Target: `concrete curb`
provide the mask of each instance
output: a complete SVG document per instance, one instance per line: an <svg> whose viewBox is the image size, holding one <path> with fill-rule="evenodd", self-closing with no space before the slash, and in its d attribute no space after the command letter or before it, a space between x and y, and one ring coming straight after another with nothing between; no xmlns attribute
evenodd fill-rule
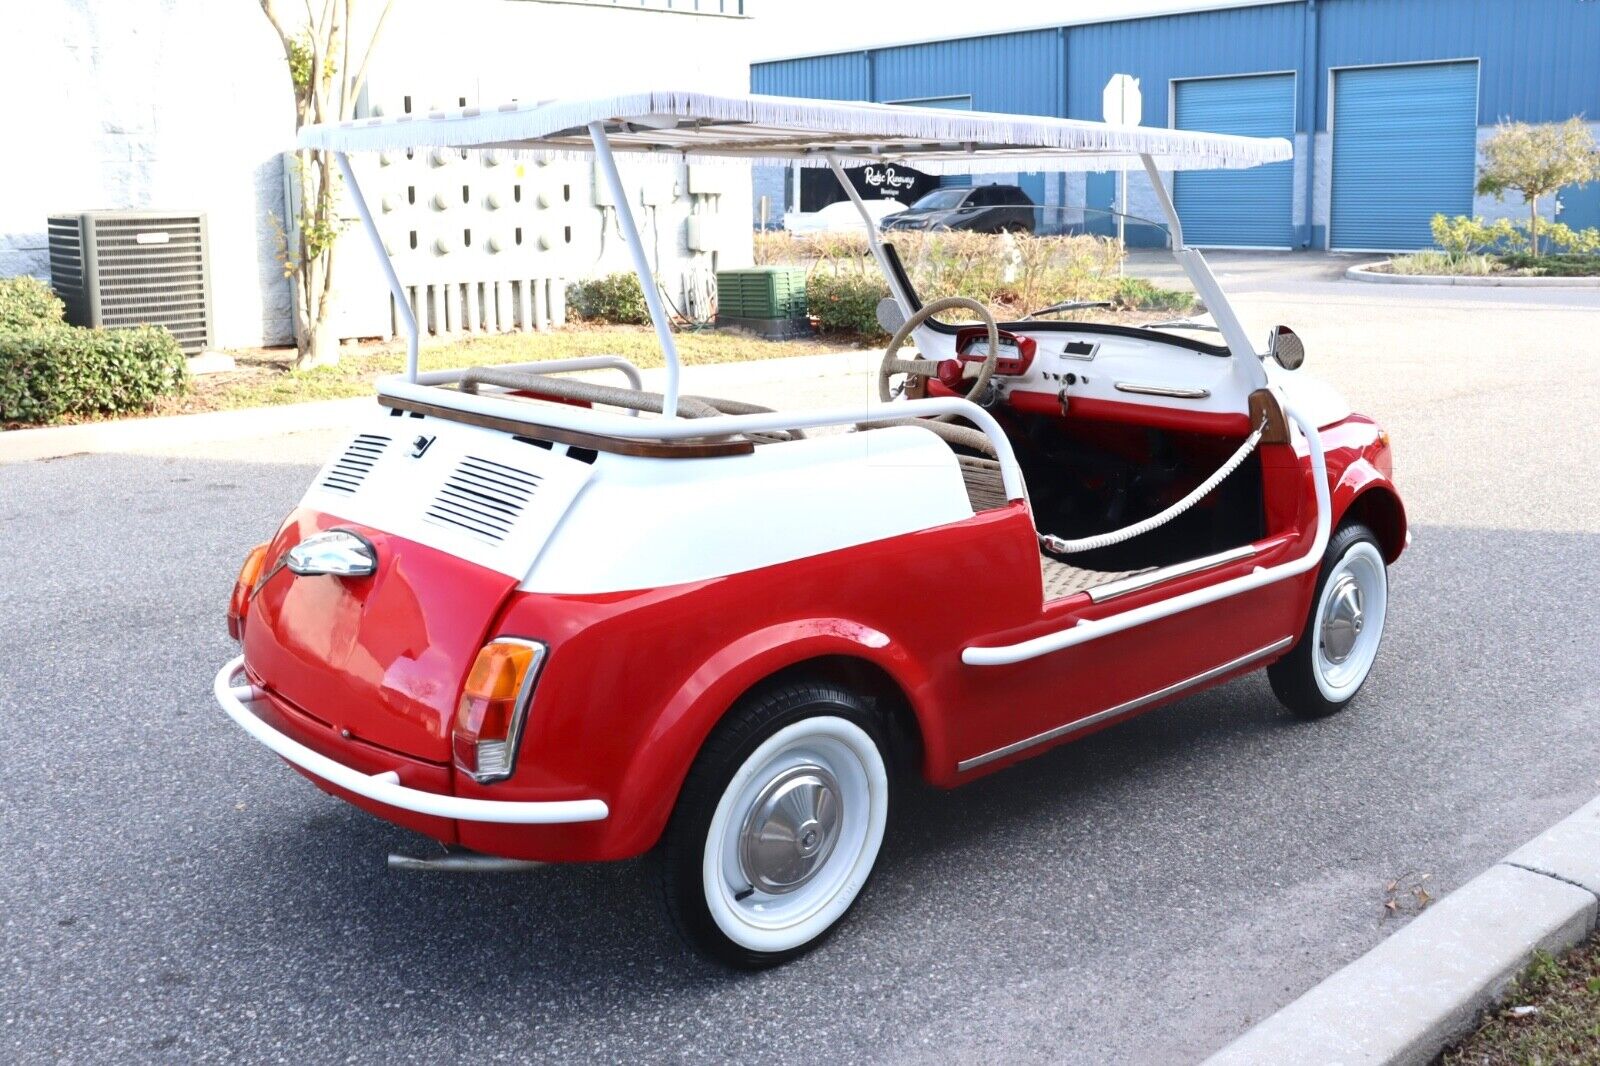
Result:
<svg viewBox="0 0 1600 1066"><path fill-rule="evenodd" d="M371 409L375 399L367 397L162 417L122 419L63 426L0 431L0 465L88 453L114 453L235 440L345 427ZM751 384L791 381L869 371L881 357L881 353L868 350L684 367L683 376L686 391L704 393ZM641 372L646 388L659 387L665 372L658 368ZM616 378L614 370L595 374L608 382Z"/></svg>
<svg viewBox="0 0 1600 1066"><path fill-rule="evenodd" d="M1555 953L1584 941L1595 928L1600 901L1600 799L1596 799L1434 905L1378 946L1333 975L1208 1059L1207 1066L1241 1066L1245 1064L1401 1064L1429 1064L1447 1044L1470 1031L1481 1012L1499 999L1510 981L1528 965L1537 949Z"/></svg>
<svg viewBox="0 0 1600 1066"><path fill-rule="evenodd" d="M1389 260L1378 263L1351 267L1344 272L1346 279L1371 283L1401 285L1528 288L1600 288L1600 277L1466 276L1400 275L1375 271L1373 267L1385 265Z"/></svg>

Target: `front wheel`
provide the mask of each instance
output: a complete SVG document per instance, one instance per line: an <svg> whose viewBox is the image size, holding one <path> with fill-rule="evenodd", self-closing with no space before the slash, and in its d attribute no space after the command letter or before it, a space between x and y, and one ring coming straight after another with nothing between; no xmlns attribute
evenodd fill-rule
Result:
<svg viewBox="0 0 1600 1066"><path fill-rule="evenodd" d="M1387 570L1381 548L1374 534L1362 524L1352 524L1341 527L1331 538L1324 559L1311 609L1297 645L1289 654L1268 668L1269 681L1280 702L1294 715L1304 718L1320 718L1341 710L1352 700L1369 674L1382 639L1387 608Z"/></svg>
<svg viewBox="0 0 1600 1066"><path fill-rule="evenodd" d="M689 944L708 956L738 968L759 969L787 961L820 944L855 903L872 872L888 820L889 776L879 722L858 695L831 683L812 682L781 685L745 701L713 733L691 769L659 852L659 870L668 914Z"/></svg>

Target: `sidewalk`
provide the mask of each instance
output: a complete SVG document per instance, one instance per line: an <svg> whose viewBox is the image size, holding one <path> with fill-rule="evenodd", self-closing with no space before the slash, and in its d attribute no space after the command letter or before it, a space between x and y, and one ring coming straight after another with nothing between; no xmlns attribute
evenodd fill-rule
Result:
<svg viewBox="0 0 1600 1066"><path fill-rule="evenodd" d="M118 419L73 425L0 431L0 464L92 453L119 453L345 427L374 408L374 397L358 398L163 417ZM825 393L829 403L846 402L858 393L863 399L882 352L868 350L684 367L679 381L685 393L712 394L724 392L733 397L780 407L805 407L813 403L812 393ZM641 371L645 389L660 390L666 371L658 368ZM576 376L615 382L614 370Z"/></svg>

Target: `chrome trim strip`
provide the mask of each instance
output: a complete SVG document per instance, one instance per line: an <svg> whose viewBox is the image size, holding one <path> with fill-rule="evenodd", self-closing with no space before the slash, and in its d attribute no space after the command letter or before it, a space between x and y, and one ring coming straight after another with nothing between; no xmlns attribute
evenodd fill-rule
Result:
<svg viewBox="0 0 1600 1066"><path fill-rule="evenodd" d="M1200 388L1180 388L1118 381L1114 383L1115 389L1122 392L1143 395L1170 398L1199 400L1209 398L1211 394L1210 389Z"/></svg>
<svg viewBox="0 0 1600 1066"><path fill-rule="evenodd" d="M1187 576L1229 563L1249 558L1258 553L1254 545L1245 545L1230 550L1115 580L1088 590L1088 594L1094 603L1100 603L1144 589L1167 580Z"/></svg>
<svg viewBox="0 0 1600 1066"><path fill-rule="evenodd" d="M1036 746L1068 735L1103 721L1141 708L1199 686L1218 677L1265 658L1293 643L1295 638L1291 635L1233 660L1153 692L981 755L958 762L958 772L965 772Z"/></svg>

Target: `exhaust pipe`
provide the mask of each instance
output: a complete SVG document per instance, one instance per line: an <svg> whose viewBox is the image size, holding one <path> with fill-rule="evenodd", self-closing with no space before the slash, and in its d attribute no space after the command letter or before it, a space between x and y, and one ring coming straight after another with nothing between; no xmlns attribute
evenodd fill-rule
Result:
<svg viewBox="0 0 1600 1066"><path fill-rule="evenodd" d="M387 858L387 869L399 871L424 871L462 873L496 873L528 871L549 865L539 861L513 859L461 850L452 851L447 849L444 855L432 857L419 857L397 853L390 853Z"/></svg>

